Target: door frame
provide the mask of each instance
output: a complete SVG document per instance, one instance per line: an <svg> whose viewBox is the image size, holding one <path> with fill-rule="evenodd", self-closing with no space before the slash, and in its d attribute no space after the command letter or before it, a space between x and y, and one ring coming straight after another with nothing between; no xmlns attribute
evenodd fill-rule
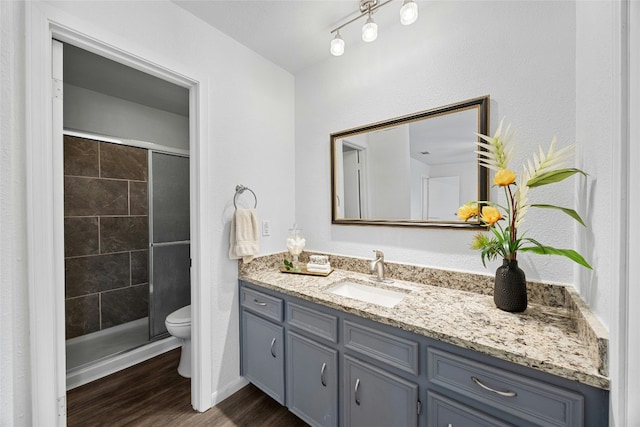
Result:
<svg viewBox="0 0 640 427"><path fill-rule="evenodd" d="M359 193L359 199L360 207L359 205L360 218L365 219L369 217L368 183L369 176L367 160L368 156L367 146L361 143L355 142L352 140L342 139L342 147L346 146L358 152L358 180L357 185ZM340 155L344 159L344 153L341 148ZM345 180L343 175L343 186ZM342 203L347 203L344 199ZM341 168L345 168L343 164ZM343 200L345 197L343 193Z"/></svg>
<svg viewBox="0 0 640 427"><path fill-rule="evenodd" d="M189 118L191 235L192 357L191 402L195 410L204 411L212 407L212 370L210 366L212 341L210 336L211 312L208 306L211 300L211 288L201 285L207 281L209 272L202 267L208 250L200 236L207 235L211 226L206 220L207 202L204 196L209 190L204 175L209 148L200 141L206 141L208 108L205 101L208 88L206 79L195 79L160 65L92 35L94 28L64 15L59 16L49 6L38 2L26 2L26 105L27 251L29 307L32 423L36 425L66 425L66 382L64 318L63 197L62 178L55 175L62 170L62 134L54 130L62 117L54 117L52 68L53 64L52 45L53 38L79 47L189 89Z"/></svg>

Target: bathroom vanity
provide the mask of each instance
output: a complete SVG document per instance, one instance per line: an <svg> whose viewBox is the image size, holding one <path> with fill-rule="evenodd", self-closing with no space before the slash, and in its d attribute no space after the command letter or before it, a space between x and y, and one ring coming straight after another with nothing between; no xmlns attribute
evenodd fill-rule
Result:
<svg viewBox="0 0 640 427"><path fill-rule="evenodd" d="M584 310L576 295L566 296L564 307L533 303L524 314L504 313L494 307L491 296L477 292L396 279L390 284L376 283L369 275L358 271L338 269L325 278L280 273L274 266L278 265L277 255L240 269L241 365L242 375L310 425L339 426L603 426L608 424L608 378L606 374L606 346L588 313L581 320L574 310ZM372 290L371 294L348 297L332 291L343 283L360 285ZM400 300L386 301L386 290L400 296ZM414 267L412 275L419 277Z"/></svg>

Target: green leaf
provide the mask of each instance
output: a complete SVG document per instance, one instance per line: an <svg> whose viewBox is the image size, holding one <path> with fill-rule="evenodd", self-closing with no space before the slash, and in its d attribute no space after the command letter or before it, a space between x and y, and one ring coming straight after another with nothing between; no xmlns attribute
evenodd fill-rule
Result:
<svg viewBox="0 0 640 427"><path fill-rule="evenodd" d="M530 206L539 208L554 209L560 210L570 216L577 221L582 225L586 227L586 225L582 219L576 211L572 209L545 204L531 204Z"/></svg>
<svg viewBox="0 0 640 427"><path fill-rule="evenodd" d="M531 252L536 254L547 255L557 255L564 256L585 267L589 269L592 269L588 262L577 252L573 250L569 249L557 249L552 247L539 245L541 246L525 247L520 248L520 251L525 252Z"/></svg>
<svg viewBox="0 0 640 427"><path fill-rule="evenodd" d="M586 176L584 172L578 169L574 168L566 168L564 169L560 169L547 172L540 175L529 180L526 184L529 187L536 187L553 183L559 182L576 174L579 173Z"/></svg>

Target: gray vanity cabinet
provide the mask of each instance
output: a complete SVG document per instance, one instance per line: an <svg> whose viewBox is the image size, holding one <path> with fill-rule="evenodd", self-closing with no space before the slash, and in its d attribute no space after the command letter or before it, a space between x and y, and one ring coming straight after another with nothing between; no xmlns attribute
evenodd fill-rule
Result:
<svg viewBox="0 0 640 427"><path fill-rule="evenodd" d="M291 331L287 331L287 406L289 410L311 425L328 426L338 426L338 360L337 351Z"/></svg>
<svg viewBox="0 0 640 427"><path fill-rule="evenodd" d="M242 344L241 360L242 374L249 380L278 402L284 405L285 401L284 329L281 324L283 303L282 299L243 287L240 293L240 300L242 308L241 314L242 324L241 328ZM278 324L263 318L274 319Z"/></svg>
<svg viewBox="0 0 640 427"><path fill-rule="evenodd" d="M368 319L247 283L241 282L240 291L241 315L241 357L242 375L312 426L377 427L503 427L507 426L530 427L599 427L608 425L608 392L573 381L406 331Z"/></svg>
<svg viewBox="0 0 640 427"><path fill-rule="evenodd" d="M345 354L344 361L343 388L344 392L343 409L343 426L367 426L410 427L418 425L418 385L370 364L358 360Z"/></svg>

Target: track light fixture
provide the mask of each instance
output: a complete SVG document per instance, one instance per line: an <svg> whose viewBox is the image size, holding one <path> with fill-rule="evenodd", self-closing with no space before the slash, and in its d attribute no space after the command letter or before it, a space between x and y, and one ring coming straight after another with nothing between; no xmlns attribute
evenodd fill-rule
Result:
<svg viewBox="0 0 640 427"><path fill-rule="evenodd" d="M362 29L362 39L366 42L371 42L377 39L378 31L378 27L372 16L376 10L388 4L394 0L387 0L381 3L377 0L360 0L359 9L360 7L360 14L354 18L337 27L331 31L331 34L335 33L335 37L331 41L330 53L335 56L340 56L344 53L345 43L340 34L339 30L365 16L368 17ZM414 0L403 0L403 4L400 10L400 21L402 25L409 25L415 22L418 16L418 7Z"/></svg>

